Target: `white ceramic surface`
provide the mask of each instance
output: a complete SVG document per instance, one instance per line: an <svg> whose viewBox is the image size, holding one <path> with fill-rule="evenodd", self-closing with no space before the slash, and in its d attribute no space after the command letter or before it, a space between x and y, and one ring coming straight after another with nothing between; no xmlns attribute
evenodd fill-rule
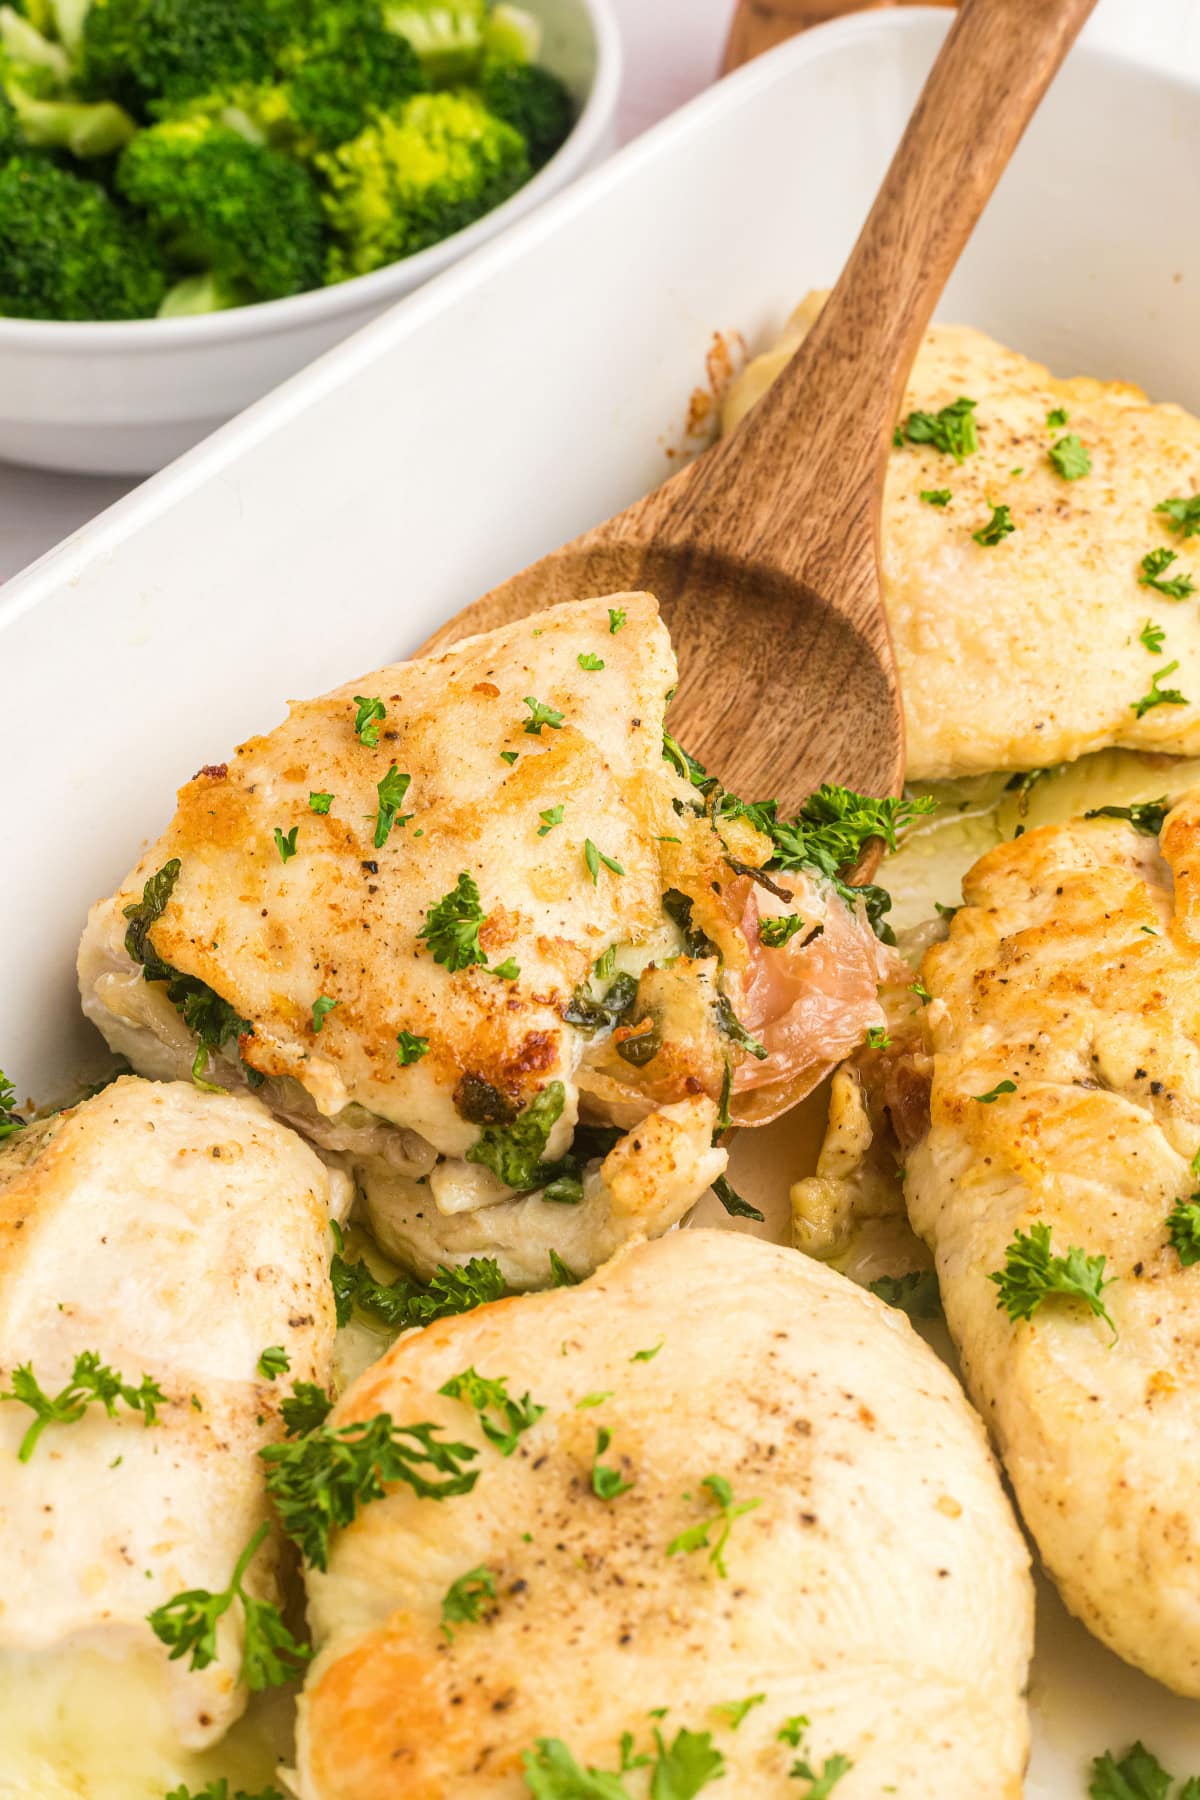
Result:
<svg viewBox="0 0 1200 1800"><path fill-rule="evenodd" d="M364 277L286 299L201 317L167 320L85 323L0 319L0 457L45 468L109 475L146 473L161 467L326 350L568 184L612 149L614 112L620 84L620 42L609 0L526 0L545 31L541 60L566 82L582 108L573 132L556 156L508 201L466 229L423 252Z"/></svg>
<svg viewBox="0 0 1200 1800"><path fill-rule="evenodd" d="M22 1092L46 1095L86 1064L91 1046L76 1009L72 957L88 901L111 888L170 812L174 787L239 739L278 720L288 696L313 693L407 651L458 603L661 479L715 328L737 328L761 342L809 285L829 283L847 251L946 24L941 13L871 13L807 36L724 83L291 382L11 583L0 597L0 763L5 783L0 920L0 1059ZM1073 55L1000 188L947 294L943 316L968 320L1069 372L1124 376L1200 409L1200 370L1193 353L1200 247L1184 202L1200 172L1200 83L1151 73L1093 48ZM1200 1707L1170 1697L1104 1653L1047 1596L1041 1609L1033 1697L1037 1741L1027 1800L1082 1800L1090 1755L1141 1735L1182 1773L1200 1773Z"/></svg>

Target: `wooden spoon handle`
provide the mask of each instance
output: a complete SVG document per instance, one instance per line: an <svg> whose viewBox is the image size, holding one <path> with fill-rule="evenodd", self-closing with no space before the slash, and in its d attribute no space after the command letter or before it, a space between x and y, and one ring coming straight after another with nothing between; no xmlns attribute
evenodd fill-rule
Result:
<svg viewBox="0 0 1200 1800"><path fill-rule="evenodd" d="M911 365L940 293L1018 140L1096 0L965 0L942 48L882 186L832 295L800 349L736 434L717 446L701 505L767 514L770 521L758 546L782 569L811 582L823 573L806 559L808 541L834 547L859 533L874 541L877 486Z"/></svg>

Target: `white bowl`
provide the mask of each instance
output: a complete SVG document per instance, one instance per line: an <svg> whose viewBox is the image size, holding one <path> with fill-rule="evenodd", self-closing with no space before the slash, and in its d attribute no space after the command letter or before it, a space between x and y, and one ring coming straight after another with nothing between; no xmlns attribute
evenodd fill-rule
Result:
<svg viewBox="0 0 1200 1800"><path fill-rule="evenodd" d="M327 349L555 193L611 150L621 74L621 43L610 0L521 0L543 23L542 61L564 80L580 107L571 135L548 164L511 198L480 220L428 249L366 276L281 300L192 318L86 323L0 319L0 460L90 474L146 474L160 468Z"/></svg>

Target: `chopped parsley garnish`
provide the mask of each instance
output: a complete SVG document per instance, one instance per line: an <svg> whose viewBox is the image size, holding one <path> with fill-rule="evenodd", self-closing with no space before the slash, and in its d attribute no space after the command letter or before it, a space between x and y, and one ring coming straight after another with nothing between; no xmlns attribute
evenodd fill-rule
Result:
<svg viewBox="0 0 1200 1800"><path fill-rule="evenodd" d="M1163 546L1142 556L1138 578L1139 584L1152 588L1170 598L1181 601L1195 591L1195 582L1186 571L1174 577L1163 579L1165 572L1177 559L1177 552Z"/></svg>
<svg viewBox="0 0 1200 1800"><path fill-rule="evenodd" d="M484 1436L507 1458L514 1452L521 1435L535 1424L547 1409L533 1402L528 1391L519 1402L507 1394L507 1377L491 1379L480 1375L470 1366L438 1389L441 1395L460 1401L477 1412Z"/></svg>
<svg viewBox="0 0 1200 1800"><path fill-rule="evenodd" d="M330 811L334 796L328 792L310 792L308 804L310 809L314 814L327 815Z"/></svg>
<svg viewBox="0 0 1200 1800"><path fill-rule="evenodd" d="M920 1001L923 1006L931 1003L933 996L919 976L909 986L908 991L912 992Z"/></svg>
<svg viewBox="0 0 1200 1800"><path fill-rule="evenodd" d="M714 1704L712 1710L722 1715L731 1730L736 1730L751 1710L766 1701L766 1693L758 1693L741 1700Z"/></svg>
<svg viewBox="0 0 1200 1800"><path fill-rule="evenodd" d="M288 1438L304 1435L323 1425L333 1407L333 1401L327 1392L316 1383L300 1381L293 1384L292 1394L280 1402L280 1411Z"/></svg>
<svg viewBox="0 0 1200 1800"><path fill-rule="evenodd" d="M1048 429L1062 429L1069 421L1069 414L1065 408L1056 408L1049 411L1046 416L1046 425Z"/></svg>
<svg viewBox="0 0 1200 1800"><path fill-rule="evenodd" d="M1169 529L1177 533L1185 539L1200 532L1200 494L1186 498L1170 498L1156 505L1154 511L1165 516L1165 521Z"/></svg>
<svg viewBox="0 0 1200 1800"><path fill-rule="evenodd" d="M1200 1193L1193 1193L1190 1197L1177 1199L1167 1219L1167 1230L1170 1243L1177 1253L1181 1266L1191 1266L1200 1261Z"/></svg>
<svg viewBox="0 0 1200 1800"><path fill-rule="evenodd" d="M486 1603L498 1599L494 1574L484 1565L480 1565L457 1579L448 1589L443 1599L441 1609L441 1629L448 1642L452 1642L455 1635L454 1626L466 1623L477 1623L483 1615Z"/></svg>
<svg viewBox="0 0 1200 1800"><path fill-rule="evenodd" d="M874 1026L868 1028L866 1041L869 1048L877 1050L885 1049L890 1046L892 1039L886 1026Z"/></svg>
<svg viewBox="0 0 1200 1800"><path fill-rule="evenodd" d="M1050 1226L1035 1222L1028 1234L1018 1230L1006 1250L1005 1268L986 1277L999 1288L997 1304L1013 1321L1030 1320L1045 1301L1055 1295L1084 1302L1095 1317L1103 1318L1116 1338L1117 1330L1102 1298L1104 1290L1117 1278L1105 1278L1106 1257L1102 1254L1088 1256L1082 1248L1071 1246L1065 1256L1052 1253Z"/></svg>
<svg viewBox="0 0 1200 1800"><path fill-rule="evenodd" d="M579 1285L580 1279L552 1248L549 1252L549 1261L553 1288L563 1288Z"/></svg>
<svg viewBox="0 0 1200 1800"><path fill-rule="evenodd" d="M606 1390L588 1394L575 1403L575 1410L585 1410L592 1409L604 1403L613 1396L614 1390Z"/></svg>
<svg viewBox="0 0 1200 1800"><path fill-rule="evenodd" d="M425 940L437 963L445 966L453 973L475 965L486 965L487 959L479 940L479 928L485 917L476 883L467 871L459 874L455 888L429 909L418 937Z"/></svg>
<svg viewBox="0 0 1200 1800"><path fill-rule="evenodd" d="M319 1034L329 1013L338 1005L338 1000L322 994L312 1003L312 1027L314 1035Z"/></svg>
<svg viewBox="0 0 1200 1800"><path fill-rule="evenodd" d="M1139 720L1149 711L1160 705L1186 705L1190 703L1180 690L1172 688L1160 688L1159 683L1181 666L1178 660L1174 660L1153 675L1150 692L1130 705Z"/></svg>
<svg viewBox="0 0 1200 1800"><path fill-rule="evenodd" d="M996 1103L1000 1097L1017 1091L1017 1084L1009 1078L998 1083L992 1090L980 1095L970 1096L976 1103L988 1105Z"/></svg>
<svg viewBox="0 0 1200 1800"><path fill-rule="evenodd" d="M625 623L627 615L626 610L622 608L609 608L608 611L610 635L616 635Z"/></svg>
<svg viewBox="0 0 1200 1800"><path fill-rule="evenodd" d="M519 758L519 752L515 751L500 751L500 758L512 767Z"/></svg>
<svg viewBox="0 0 1200 1800"><path fill-rule="evenodd" d="M849 1758L840 1753L825 1759L819 1772L810 1762L804 1739L811 1722L806 1715L795 1715L786 1721L777 1733L777 1740L787 1744L799 1753L789 1772L789 1779L805 1779L809 1784L804 1793L803 1800L827 1800L842 1777L854 1766Z"/></svg>
<svg viewBox="0 0 1200 1800"><path fill-rule="evenodd" d="M466 1160L485 1165L508 1187L518 1191L528 1191L540 1185L541 1159L552 1129L561 1114L565 1100L565 1085L556 1079L540 1091L510 1125L484 1125L477 1142L466 1151Z"/></svg>
<svg viewBox="0 0 1200 1800"><path fill-rule="evenodd" d="M404 825L414 814L401 815L400 810L411 782L411 774L399 772L397 765L392 764L382 780L377 784L378 810L373 841L376 848L383 848L395 824Z"/></svg>
<svg viewBox="0 0 1200 1800"><path fill-rule="evenodd" d="M472 1491L478 1474L463 1467L478 1455L472 1446L441 1440L436 1424L395 1425L385 1413L337 1429L325 1424L296 1441L266 1445L257 1453L268 1469L266 1485L273 1500L281 1528L299 1548L312 1568L326 1570L332 1529L351 1524L360 1506L385 1496L385 1483L405 1482L418 1497L439 1500Z"/></svg>
<svg viewBox="0 0 1200 1800"><path fill-rule="evenodd" d="M1110 1751L1094 1759L1088 1791L1091 1800L1166 1800L1175 1779L1139 1740L1118 1760ZM1193 1778L1180 1793L1179 1800L1197 1800L1200 1795L1200 1780Z"/></svg>
<svg viewBox="0 0 1200 1800"><path fill-rule="evenodd" d="M937 508L945 508L952 502L952 490L944 489L934 489L920 490L919 497L922 502Z"/></svg>
<svg viewBox="0 0 1200 1800"><path fill-rule="evenodd" d="M286 835L278 826L274 828L274 840L281 860L285 865L297 852L298 826L294 826Z"/></svg>
<svg viewBox="0 0 1200 1800"><path fill-rule="evenodd" d="M956 401L940 409L936 414L923 411L912 411L900 428L910 443L929 443L940 452L951 455L959 463L978 449L978 436L974 412L978 402L960 396Z"/></svg>
<svg viewBox="0 0 1200 1800"><path fill-rule="evenodd" d="M228 1778L222 1776L210 1779L201 1790L192 1791L184 1782L165 1796L165 1800L230 1800ZM284 1800L284 1796L272 1784L252 1795L240 1788L232 1795L232 1800Z"/></svg>
<svg viewBox="0 0 1200 1800"><path fill-rule="evenodd" d="M591 839L586 838L584 848L584 856L586 865L594 886L598 883L599 870L602 865L615 875L624 876L627 871L620 862L602 852Z"/></svg>
<svg viewBox="0 0 1200 1800"><path fill-rule="evenodd" d="M748 1218L763 1223L765 1215L758 1209L744 1199L733 1187L725 1175L720 1175L712 1183L712 1190L729 1216Z"/></svg>
<svg viewBox="0 0 1200 1800"><path fill-rule="evenodd" d="M278 1375L288 1372L290 1368L290 1360L286 1351L282 1346L268 1346L258 1357L257 1372L263 1380L274 1380Z"/></svg>
<svg viewBox="0 0 1200 1800"><path fill-rule="evenodd" d="M167 1397L155 1381L145 1374L136 1388L100 1359L98 1352L86 1351L76 1355L71 1378L53 1397L47 1394L36 1379L31 1362L13 1368L11 1389L0 1392L0 1401L20 1402L34 1411L35 1417L23 1437L17 1453L21 1463L30 1461L42 1432L51 1424L72 1424L82 1418L90 1404L101 1404L110 1420L116 1417L117 1401L142 1414L146 1428L156 1424L158 1405L167 1403Z"/></svg>
<svg viewBox="0 0 1200 1800"><path fill-rule="evenodd" d="M579 669L589 672L598 672L604 670L605 666L604 660L594 653L580 653L577 658Z"/></svg>
<svg viewBox="0 0 1200 1800"><path fill-rule="evenodd" d="M542 822L536 834L540 837L544 837L555 827L563 822L564 807L561 803L550 808L540 811L539 816Z"/></svg>
<svg viewBox="0 0 1200 1800"><path fill-rule="evenodd" d="M1139 640L1149 653L1156 655L1161 652L1165 638L1165 630L1152 621L1147 620L1139 633Z"/></svg>
<svg viewBox="0 0 1200 1800"><path fill-rule="evenodd" d="M759 919L759 933L760 941L769 948L781 948L803 928L803 920L796 913L783 916L765 917Z"/></svg>
<svg viewBox="0 0 1200 1800"><path fill-rule="evenodd" d="M620 1771L614 1774L594 1767L582 1768L563 1741L556 1738L537 1738L534 1749L522 1753L522 1773L526 1788L535 1800L630 1800L629 1792L620 1775L641 1768L650 1768L650 1800L691 1800L726 1772L725 1757L713 1747L711 1734L681 1729L668 1747L658 1726L654 1729L655 1755L635 1755L632 1733L622 1734Z"/></svg>
<svg viewBox="0 0 1200 1800"><path fill-rule="evenodd" d="M142 966L145 981L166 983L166 997L202 1044L218 1049L230 1039L253 1034L253 1025L197 977L186 975L161 960L149 938L150 927L162 916L179 876L182 864L173 857L145 882L142 899L124 908L124 916L130 920L123 944L132 961Z"/></svg>
<svg viewBox="0 0 1200 1800"><path fill-rule="evenodd" d="M561 729L564 714L539 701L533 696L526 696L523 703L530 708L531 718L524 722L523 730L526 734L539 736L544 727L556 730Z"/></svg>
<svg viewBox="0 0 1200 1800"><path fill-rule="evenodd" d="M13 1084L0 1069L0 1142L24 1127L26 1122L19 1116L14 1107L15 1091Z"/></svg>
<svg viewBox="0 0 1200 1800"><path fill-rule="evenodd" d="M630 1362L649 1362L655 1359L665 1345L665 1339L660 1339L656 1345L637 1351L629 1358Z"/></svg>
<svg viewBox="0 0 1200 1800"><path fill-rule="evenodd" d="M147 1620L158 1639L169 1647L171 1662L190 1654L190 1669L201 1671L217 1659L217 1624L237 1599L242 1604L244 1631L240 1678L253 1693L294 1680L312 1654L311 1647L296 1640L286 1626L278 1608L249 1594L241 1584L246 1570L268 1534L270 1524L262 1522L238 1559L229 1586L217 1594L201 1589L182 1591L149 1614Z"/></svg>
<svg viewBox="0 0 1200 1800"><path fill-rule="evenodd" d="M682 1531L667 1547L668 1556L693 1553L702 1549L709 1550L708 1560L722 1579L729 1573L723 1556L735 1521L762 1505L761 1499L735 1502L732 1487L725 1477L714 1474L705 1477L701 1484L717 1510L710 1517Z"/></svg>
<svg viewBox="0 0 1200 1800"><path fill-rule="evenodd" d="M1076 433L1068 433L1058 440L1048 451L1048 457L1060 476L1066 480L1075 480L1089 474L1092 469L1090 453Z"/></svg>
<svg viewBox="0 0 1200 1800"><path fill-rule="evenodd" d="M401 1066L410 1066L418 1062L429 1052L429 1042L427 1038L402 1030L397 1035L397 1058Z"/></svg>
<svg viewBox="0 0 1200 1800"><path fill-rule="evenodd" d="M994 547L1016 530L1008 504L993 505L992 515L986 525L971 534L975 542L984 547Z"/></svg>
<svg viewBox="0 0 1200 1800"><path fill-rule="evenodd" d="M379 725L386 717L386 709L380 697L354 696L357 709L354 724L355 734L366 747L377 747L379 739Z"/></svg>
<svg viewBox="0 0 1200 1800"><path fill-rule="evenodd" d="M498 978L509 981L514 981L518 979L520 974L520 968L514 958L510 957L502 963L494 965L492 972Z"/></svg>
<svg viewBox="0 0 1200 1800"><path fill-rule="evenodd" d="M399 1331L469 1311L505 1296L507 1287L499 1265L491 1258L472 1258L462 1267L440 1265L426 1287L403 1274L391 1283L377 1281L364 1261L348 1261L339 1254L334 1257L331 1272L339 1327L348 1324L355 1306L391 1330Z"/></svg>
<svg viewBox="0 0 1200 1800"><path fill-rule="evenodd" d="M940 1291L934 1270L911 1271L899 1277L885 1275L869 1283L869 1291L891 1306L903 1311L912 1319L930 1319L938 1316L941 1311Z"/></svg>
<svg viewBox="0 0 1200 1800"><path fill-rule="evenodd" d="M1169 807L1166 796L1157 800L1125 806L1110 805L1090 810L1084 813L1084 818L1109 817L1124 820L1142 834L1157 837L1161 832Z"/></svg>
<svg viewBox="0 0 1200 1800"><path fill-rule="evenodd" d="M608 1450L612 1441L612 1432L603 1426L597 1433L591 1473L591 1485L596 1496L604 1501L611 1501L630 1489L634 1483L624 1478L618 1468L603 1463L599 1460Z"/></svg>

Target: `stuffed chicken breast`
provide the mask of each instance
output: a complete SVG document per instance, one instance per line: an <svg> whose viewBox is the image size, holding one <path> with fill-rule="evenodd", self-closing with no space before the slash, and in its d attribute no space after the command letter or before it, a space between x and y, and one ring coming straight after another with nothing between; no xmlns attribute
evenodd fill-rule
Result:
<svg viewBox="0 0 1200 1800"><path fill-rule="evenodd" d="M1163 819L1163 807L1132 807L1127 819L1098 818L1036 829L989 852L970 873L947 939L925 953L920 978L930 1001L898 1024L887 1052L864 1056L856 1081L881 1143L903 1164L909 1217L934 1252L945 1312L971 1393L993 1433L1030 1531L1068 1606L1114 1651L1181 1693L1200 1696L1200 1541L1193 1498L1200 1476L1200 1195L1200 798L1193 791ZM803 1223L813 1224L813 1183L796 1189Z"/></svg>
<svg viewBox="0 0 1200 1800"><path fill-rule="evenodd" d="M399 1479L311 1549L308 1605L318 1648L300 1705L297 1780L301 1800L519 1800L520 1795L724 1793L757 1800L807 1788L850 1800L1017 1800L1028 1748L1023 1690L1031 1647L1032 1597L1026 1555L979 1425L953 1378L899 1315L805 1257L749 1238L694 1229L625 1251L583 1286L494 1304L405 1337L342 1398L326 1430L356 1444L385 1414L393 1427L430 1423L474 1453L469 1489L436 1498Z"/></svg>
<svg viewBox="0 0 1200 1800"><path fill-rule="evenodd" d="M334 1331L328 1220L348 1204L348 1185L254 1100L201 1093L191 1083L159 1085L124 1077L94 1099L5 1136L0 1153L0 1654L95 1649L116 1661L158 1656L162 1696L182 1745L199 1748L218 1739L246 1704L244 1611L240 1597L220 1613L209 1660L175 1658L149 1618L187 1590L225 1591L236 1573L248 1600L274 1610L281 1601L279 1538L269 1522L264 1467L255 1452L282 1434L280 1402L295 1382L328 1382Z"/></svg>
<svg viewBox="0 0 1200 1800"><path fill-rule="evenodd" d="M93 909L78 958L85 1011L139 1071L254 1086L273 1112L352 1164L381 1245L417 1271L486 1251L515 1286L545 1282L551 1246L582 1273L630 1237L666 1230L722 1172L726 1154L713 1141L725 1124L770 1118L804 1092L880 1018L874 992L883 954L862 899L838 877L845 829L832 855L816 819L783 841L773 810L735 802L663 734L676 669L666 632L648 595L621 595L569 604L293 706L286 722L200 773L181 791L175 819L116 894Z"/></svg>
<svg viewBox="0 0 1200 1800"><path fill-rule="evenodd" d="M1200 612L1183 602L1200 581L1200 556L1190 541L1200 529L1200 422L1174 404L1152 404L1141 390L1125 382L1053 378L1043 366L966 327L934 325L916 358L887 474L882 519L883 589L905 702L908 777L917 779L1046 766L1112 745L1190 755L1200 753ZM793 315L777 349L749 364L727 393L724 423L730 429L780 370L815 320L824 296L811 293Z"/></svg>

